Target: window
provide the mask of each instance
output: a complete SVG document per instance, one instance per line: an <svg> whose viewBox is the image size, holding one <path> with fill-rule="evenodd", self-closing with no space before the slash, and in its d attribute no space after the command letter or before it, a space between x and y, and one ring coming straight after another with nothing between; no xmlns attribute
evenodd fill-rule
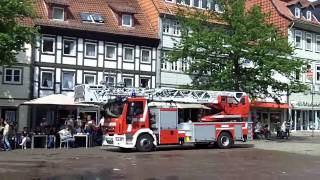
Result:
<svg viewBox="0 0 320 180"><path fill-rule="evenodd" d="M55 47L54 49L55 39L53 38L47 37L43 37L42 40L42 52L45 53L52 53L50 54L54 53L54 51Z"/></svg>
<svg viewBox="0 0 320 180"><path fill-rule="evenodd" d="M316 52L320 52L320 35L317 35L316 38Z"/></svg>
<svg viewBox="0 0 320 180"><path fill-rule="evenodd" d="M106 45L106 47L105 52L106 50L105 58L108 59L116 60L116 46L112 45Z"/></svg>
<svg viewBox="0 0 320 180"><path fill-rule="evenodd" d="M124 50L124 61L134 61L134 49L133 48L125 47Z"/></svg>
<svg viewBox="0 0 320 180"><path fill-rule="evenodd" d="M163 21L163 33L169 34L170 32L170 21L167 19Z"/></svg>
<svg viewBox="0 0 320 180"><path fill-rule="evenodd" d="M92 74L84 74L84 84L96 84L96 76Z"/></svg>
<svg viewBox="0 0 320 180"><path fill-rule="evenodd" d="M178 4L187 5L189 6L190 4L190 0L176 0L177 5Z"/></svg>
<svg viewBox="0 0 320 180"><path fill-rule="evenodd" d="M105 76L105 79L106 85L110 86L114 86L115 84L115 77L113 76Z"/></svg>
<svg viewBox="0 0 320 180"><path fill-rule="evenodd" d="M18 68L5 68L4 71L4 83L13 84L22 84L22 69Z"/></svg>
<svg viewBox="0 0 320 180"><path fill-rule="evenodd" d="M297 30L295 32L295 47L298 48L302 48L302 41L301 43L302 39L302 32Z"/></svg>
<svg viewBox="0 0 320 180"><path fill-rule="evenodd" d="M296 70L295 73L295 80L300 80L300 72L301 74L300 70Z"/></svg>
<svg viewBox="0 0 320 180"><path fill-rule="evenodd" d="M76 41L74 40L69 40L65 39L63 42L63 53L64 55L68 55L75 56L76 48Z"/></svg>
<svg viewBox="0 0 320 180"><path fill-rule="evenodd" d="M312 34L308 33L306 33L306 48L305 46L306 50L310 50L311 52L312 48Z"/></svg>
<svg viewBox="0 0 320 180"><path fill-rule="evenodd" d="M97 47L96 43L92 43L86 42L85 45L85 57L96 58L96 52L97 48L96 45Z"/></svg>
<svg viewBox="0 0 320 180"><path fill-rule="evenodd" d="M295 17L300 18L300 8L295 8Z"/></svg>
<svg viewBox="0 0 320 180"><path fill-rule="evenodd" d="M207 9L208 7L208 0L202 0L201 6L203 9Z"/></svg>
<svg viewBox="0 0 320 180"><path fill-rule="evenodd" d="M187 61L183 60L182 61L182 65L181 63L182 67L183 68L181 68L183 72L186 72L188 69L188 65Z"/></svg>
<svg viewBox="0 0 320 180"><path fill-rule="evenodd" d="M171 65L171 70L174 71L178 71L178 66L177 62L172 62Z"/></svg>
<svg viewBox="0 0 320 180"><path fill-rule="evenodd" d="M162 61L161 65L161 69L166 70L167 70L168 65L167 58L167 53L164 51L162 51L161 54L161 63Z"/></svg>
<svg viewBox="0 0 320 180"><path fill-rule="evenodd" d="M319 81L320 81L320 65L316 65L316 77L317 75L316 80Z"/></svg>
<svg viewBox="0 0 320 180"><path fill-rule="evenodd" d="M124 84L124 86L128 88L133 87L133 78L123 78Z"/></svg>
<svg viewBox="0 0 320 180"><path fill-rule="evenodd" d="M200 8L201 7L200 4L200 0L194 0L194 5L193 3L194 7L196 7Z"/></svg>
<svg viewBox="0 0 320 180"><path fill-rule="evenodd" d="M140 81L140 87L145 88L150 88L150 83L149 85L150 80L147 78L141 78Z"/></svg>
<svg viewBox="0 0 320 180"><path fill-rule="evenodd" d="M306 14L306 19L310 21L312 20L312 15L311 11L307 11Z"/></svg>
<svg viewBox="0 0 320 180"><path fill-rule="evenodd" d="M98 23L103 23L104 21L101 15L100 14L86 13L80 13L80 17L83 22Z"/></svg>
<svg viewBox="0 0 320 180"><path fill-rule="evenodd" d="M142 49L141 52L141 62L148 63L152 62L151 61L151 51L146 49Z"/></svg>
<svg viewBox="0 0 320 180"><path fill-rule="evenodd" d="M73 90L74 86L75 74L74 72L62 72L62 89L65 90Z"/></svg>
<svg viewBox="0 0 320 180"><path fill-rule="evenodd" d="M127 14L123 14L122 17L122 26L131 27L132 27L132 15Z"/></svg>
<svg viewBox="0 0 320 180"><path fill-rule="evenodd" d="M54 7L53 6L53 11L52 15L53 13L52 18L55 20L62 20L63 22L64 18L64 8Z"/></svg>
<svg viewBox="0 0 320 180"><path fill-rule="evenodd" d="M167 70L167 61L163 60L162 59L161 68L163 70Z"/></svg>
<svg viewBox="0 0 320 180"><path fill-rule="evenodd" d="M180 25L178 21L173 21L173 34L176 35L180 35Z"/></svg>
<svg viewBox="0 0 320 180"><path fill-rule="evenodd" d="M41 71L41 88L49 89L53 89L54 81L53 82L54 78L54 73L51 71Z"/></svg>

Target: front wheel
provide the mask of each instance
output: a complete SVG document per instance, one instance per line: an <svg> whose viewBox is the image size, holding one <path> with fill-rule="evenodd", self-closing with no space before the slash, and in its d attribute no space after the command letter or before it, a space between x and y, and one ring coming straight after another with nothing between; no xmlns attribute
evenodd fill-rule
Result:
<svg viewBox="0 0 320 180"><path fill-rule="evenodd" d="M154 147L153 143L153 139L150 135L146 134L142 134L144 135L139 136L136 143L136 147L138 151L143 152L150 152L153 148Z"/></svg>
<svg viewBox="0 0 320 180"><path fill-rule="evenodd" d="M219 135L217 143L218 143L218 147L222 149L226 149L231 147L233 143L233 141L229 133L225 132L221 132L223 133L219 133L221 134Z"/></svg>

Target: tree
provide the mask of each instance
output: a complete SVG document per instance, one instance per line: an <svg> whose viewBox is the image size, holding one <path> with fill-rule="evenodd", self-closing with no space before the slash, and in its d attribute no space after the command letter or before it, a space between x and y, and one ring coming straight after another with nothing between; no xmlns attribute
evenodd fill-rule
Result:
<svg viewBox="0 0 320 180"><path fill-rule="evenodd" d="M287 91L288 87L292 90L297 92L306 89L306 86L295 80L294 72L300 72L305 63L300 59L293 57L294 48L288 43L288 40L276 27L271 24L266 23L269 14L263 13L258 5L248 10L245 10L245 0L231 0L229 1L221 1L224 8L224 12L220 13L199 10L185 11L181 8L179 11L178 16L181 26L181 39L169 56L170 61L177 61L182 59L190 64L190 68L188 72L192 78L192 87L215 90L224 90L243 91L249 93L253 98L258 97L262 98L271 97L276 100ZM283 80L274 77L281 76Z"/></svg>
<svg viewBox="0 0 320 180"><path fill-rule="evenodd" d="M33 44L35 41L35 36L37 32L37 28L29 26L23 25L22 21L23 22L35 18L35 14L32 7L31 0L1 0L0 3L0 65L10 65L16 62L16 56L20 51L25 51L24 47L25 43L29 43Z"/></svg>

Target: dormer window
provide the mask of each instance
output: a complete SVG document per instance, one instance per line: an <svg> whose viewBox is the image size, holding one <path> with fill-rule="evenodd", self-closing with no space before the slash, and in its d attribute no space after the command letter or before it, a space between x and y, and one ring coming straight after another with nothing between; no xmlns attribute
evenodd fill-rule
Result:
<svg viewBox="0 0 320 180"><path fill-rule="evenodd" d="M133 22L132 21L132 15L128 14L122 14L122 26L128 27L132 27Z"/></svg>
<svg viewBox="0 0 320 180"><path fill-rule="evenodd" d="M176 0L176 3L179 4L190 6L190 0Z"/></svg>
<svg viewBox="0 0 320 180"><path fill-rule="evenodd" d="M92 13L80 13L81 20L84 22L99 23L103 23L104 21L101 15Z"/></svg>
<svg viewBox="0 0 320 180"><path fill-rule="evenodd" d="M307 11L306 14L306 19L310 21L312 20L312 15L311 11Z"/></svg>
<svg viewBox="0 0 320 180"><path fill-rule="evenodd" d="M300 8L295 8L295 16L296 18L300 18Z"/></svg>
<svg viewBox="0 0 320 180"><path fill-rule="evenodd" d="M64 8L58 7L53 7L52 18L52 19L57 20L64 21Z"/></svg>

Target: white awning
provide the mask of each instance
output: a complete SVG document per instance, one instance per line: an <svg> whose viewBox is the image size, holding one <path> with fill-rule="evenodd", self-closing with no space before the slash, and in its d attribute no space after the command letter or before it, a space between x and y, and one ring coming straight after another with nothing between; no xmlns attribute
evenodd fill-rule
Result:
<svg viewBox="0 0 320 180"><path fill-rule="evenodd" d="M69 106L74 106L91 107L95 107L95 105L90 104L86 104L78 103L74 102L74 98L72 97L60 94L53 94L51 95L35 99L28 101L25 102L20 105L52 105ZM98 107L97 105L96 107Z"/></svg>
<svg viewBox="0 0 320 180"><path fill-rule="evenodd" d="M179 103L171 102L173 103L165 102L152 102L148 104L148 106L155 107L160 107L165 108L169 107L173 108L171 107L182 109L212 109L204 105L200 104L184 103Z"/></svg>
<svg viewBox="0 0 320 180"><path fill-rule="evenodd" d="M177 103L177 107L180 109L210 109L210 108L204 105L200 104L191 104Z"/></svg>

